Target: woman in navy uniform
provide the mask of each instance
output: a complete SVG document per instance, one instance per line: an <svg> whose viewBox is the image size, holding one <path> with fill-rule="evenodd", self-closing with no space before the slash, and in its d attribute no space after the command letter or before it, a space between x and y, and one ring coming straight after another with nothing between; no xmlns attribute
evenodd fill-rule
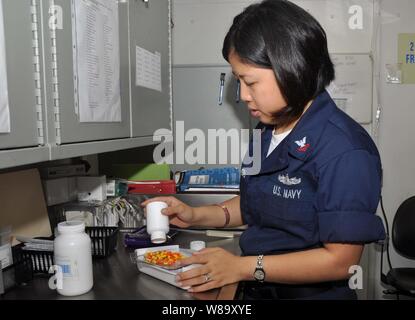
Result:
<svg viewBox="0 0 415 320"><path fill-rule="evenodd" d="M250 173L249 166L243 164L239 196L219 205L193 208L172 197L160 197L144 202L159 200L166 201L169 206L163 213L171 217L171 222L181 226L229 227L247 225L247 229L240 238L241 258L219 248L209 248L183 261L184 264L199 263L201 267L180 274L176 280L183 286L190 286L192 292L200 292L238 282L243 284L243 299L356 299L356 294L348 285L351 267L359 264L364 245L384 238L385 234L381 219L375 215L380 197L381 183L381 162L376 146L365 130L337 107L325 89L335 78L334 68L328 52L326 34L318 22L304 10L289 1L267 0L251 5L235 18L224 42L223 53L241 87L241 99L247 104L252 116L260 120L257 129L261 130L261 164L259 172ZM252 140L249 149L252 156L254 149Z"/></svg>

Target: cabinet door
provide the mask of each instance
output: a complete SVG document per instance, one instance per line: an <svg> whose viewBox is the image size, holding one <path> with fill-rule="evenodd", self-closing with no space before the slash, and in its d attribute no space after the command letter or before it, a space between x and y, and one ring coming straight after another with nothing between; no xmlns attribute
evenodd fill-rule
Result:
<svg viewBox="0 0 415 320"><path fill-rule="evenodd" d="M104 25L103 32L97 29L97 22L95 13L102 14L98 19L107 19L104 14L111 16L110 10L105 6L109 3L104 1L76 0L83 5L92 7L91 12L88 11L85 23L86 27L81 30L74 27L75 19L79 19L76 15L74 0L54 0L51 5L50 0L43 0L43 31L45 46L45 81L47 88L49 140L52 144L67 144L79 142L106 140L130 137L130 122L128 50L128 3L118 3L119 41L119 49L116 40L112 43L108 38L118 40L113 25ZM88 95L96 89L95 77L92 81L92 71L88 68L88 80L82 67L77 68L75 57L86 60L88 64L92 63L96 69L96 76L100 78L99 83L100 89L105 86L106 90L112 90L117 81L117 77L103 79L103 74L109 75L107 68L113 64L105 59L109 57L100 55L107 49L115 52L119 50L120 62L119 88L121 97L121 121L110 119L98 120L101 122L81 122L80 113L76 106L79 95L77 89L81 90L85 89L76 83L81 80L81 74L85 75L81 82L89 86ZM81 36L76 31L81 31L86 40L86 44L90 49L87 56L79 47L74 47L77 43L76 39ZM94 93L94 97L82 106L93 109L96 103L95 98L99 101L99 93ZM92 53L97 44L96 56ZM96 107L100 108L103 104L98 103ZM113 45L113 49L108 49L109 45ZM110 35L114 31L115 37Z"/></svg>
<svg viewBox="0 0 415 320"><path fill-rule="evenodd" d="M248 144L248 136L242 134L241 129L249 129L251 120L246 105L242 102L236 103L237 88L236 81L229 66L227 67L173 67L174 98L174 118L176 126L175 134L176 156L176 163L181 165L180 156L184 153L177 148L182 144L187 149L193 142L184 142L183 131L185 136L192 129L197 129L202 131L205 138L205 162L197 164L208 164L212 152L216 152L217 157L213 164L221 165L222 164L240 164L232 162L231 154L235 155L232 150L234 150L236 141L231 144L230 139L227 148L227 159L226 163L221 163L220 157L224 156L222 151L219 148L219 140L215 141L209 137L208 133L209 129L224 129L227 133L232 129L237 132L239 143L239 151ZM226 73L223 100L223 104L219 106L220 83L221 73ZM178 122L185 122L183 126ZM239 161L241 157L239 153Z"/></svg>
<svg viewBox="0 0 415 320"><path fill-rule="evenodd" d="M10 116L10 132L6 132L0 133L0 149L12 149L26 147L36 147L43 144L43 123L41 105L40 61L37 34L37 24L32 12L38 8L29 1L4 0L0 2L0 6L2 5L4 19L0 23L4 25L4 43L0 43L4 50L5 54L5 66L7 77L6 83L8 91L8 108ZM35 21L32 26L32 19ZM5 91L0 93L4 95Z"/></svg>
<svg viewBox="0 0 415 320"><path fill-rule="evenodd" d="M374 27L374 0L316 0L312 1L306 0L294 0L293 2L300 6L312 14L320 23L326 32L328 41L329 51L332 53L368 53L372 51L373 41L372 42Z"/></svg>
<svg viewBox="0 0 415 320"><path fill-rule="evenodd" d="M370 124L372 121L372 102L373 80L373 74L372 59L370 55L363 54L355 55L332 54L332 59L336 69L336 77L332 84L329 86L328 90L338 107L351 116L355 120L361 124Z"/></svg>
<svg viewBox="0 0 415 320"><path fill-rule="evenodd" d="M222 56L222 51L223 41L227 32L231 25L234 17L256 0L229 0L225 1L209 0L175 0L173 3L173 17L174 21L173 38L173 49L174 65L214 65L227 63Z"/></svg>
<svg viewBox="0 0 415 320"><path fill-rule="evenodd" d="M153 136L154 131L160 128L164 128L171 129L171 87L170 20L170 1L166 0L151 0L147 1L130 1L130 3L131 71L132 125L133 137L146 136ZM153 65L149 64L140 67L140 60L153 58L160 54L160 60ZM151 77L155 77L153 84L161 82L161 91L156 87L151 88ZM143 75L143 68L147 68L144 73ZM142 71L137 73L137 68ZM159 71L156 70L160 67Z"/></svg>
<svg viewBox="0 0 415 320"><path fill-rule="evenodd" d="M174 65L224 64L221 52L223 40L235 16L242 12L244 8L259 1L255 0L228 0L224 1L210 0L175 0L173 4L173 16L175 26L173 36ZM368 53L372 51L373 26L374 22L374 0L293 0L293 2L308 11L321 23L327 34L329 50L334 53Z"/></svg>

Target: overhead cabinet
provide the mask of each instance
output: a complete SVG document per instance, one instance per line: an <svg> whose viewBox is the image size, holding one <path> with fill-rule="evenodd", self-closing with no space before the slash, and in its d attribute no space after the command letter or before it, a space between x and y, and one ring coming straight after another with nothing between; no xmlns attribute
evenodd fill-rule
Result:
<svg viewBox="0 0 415 320"><path fill-rule="evenodd" d="M0 168L24 164L30 159L35 162L47 160L49 155L45 143L45 123L43 105L44 99L41 82L41 71L42 67L40 33L36 19L36 1L2 0L0 4L0 88ZM18 153L13 151L19 149Z"/></svg>
<svg viewBox="0 0 415 320"><path fill-rule="evenodd" d="M0 37L0 58L4 60L5 71L0 68L2 84L6 89L0 98L0 168L49 160L54 160L131 148L153 144L153 133L160 128L171 129L171 81L170 0L141 1L89 0L2 0L1 4L5 19L0 19L4 35ZM30 155L21 152L24 147ZM148 61L148 56L156 59Z"/></svg>
<svg viewBox="0 0 415 320"><path fill-rule="evenodd" d="M254 0L228 0L224 1L210 0L174 0L173 5L174 30L173 37L174 49L173 47L174 65L215 65L225 63L221 53L223 40L235 16L242 12L244 8L258 1ZM321 23L327 34L330 53L343 54L364 53L369 54L373 49L373 40L375 25L375 5L374 0L294 0L291 1L308 11Z"/></svg>
<svg viewBox="0 0 415 320"><path fill-rule="evenodd" d="M130 16L129 23L132 31L130 35L131 40L130 45L131 67L131 92L132 136L152 136L157 129L162 128L171 129L171 120L172 116L171 103L172 96L171 71L171 35L170 1L166 0L150 0L148 1L130 1Z"/></svg>
<svg viewBox="0 0 415 320"><path fill-rule="evenodd" d="M47 92L49 123L52 127L48 133L50 142L59 145L64 144L130 137L128 54L128 26L127 5L117 5L116 1L108 0L95 1L81 0L56 0L52 2L48 0L43 0L43 23L45 66L45 80Z"/></svg>
<svg viewBox="0 0 415 320"><path fill-rule="evenodd" d="M9 130L0 130L0 149L5 149L36 146L44 144L41 80L40 71L41 66L38 33L36 25L32 23L33 18L32 7L29 1L22 1L4 0L0 2L0 6L3 5L3 21L0 22L4 27L4 31L3 36L0 34L0 51L5 52L2 68L7 73L0 75L0 81L6 81L4 85L6 90L1 92L2 100L8 98L9 122ZM0 25L0 33L2 28Z"/></svg>

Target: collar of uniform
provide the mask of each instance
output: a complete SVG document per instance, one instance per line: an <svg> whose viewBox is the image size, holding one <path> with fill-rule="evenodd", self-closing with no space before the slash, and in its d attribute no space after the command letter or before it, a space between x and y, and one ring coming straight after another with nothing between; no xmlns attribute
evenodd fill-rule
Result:
<svg viewBox="0 0 415 320"><path fill-rule="evenodd" d="M273 126L268 125L264 125L261 132L261 152L262 160L263 162L265 158L266 159L270 143L271 143L272 136L274 128Z"/></svg>
<svg viewBox="0 0 415 320"><path fill-rule="evenodd" d="M260 134L261 138L260 137L261 147L261 157L260 159L261 163L263 162L266 157L271 138L273 128L270 126L259 122L255 130L261 130ZM254 148L253 145L254 142L252 137L251 136L249 143L249 147L245 157L242 163L242 168L244 169L249 168L253 165L245 158L252 157Z"/></svg>
<svg viewBox="0 0 415 320"><path fill-rule="evenodd" d="M261 149L262 156L261 159L261 167L260 174L264 174L281 170L288 166L288 149L285 140L281 142L279 146L267 157L268 152L270 143L272 138L272 134L275 126L265 126L262 130Z"/></svg>
<svg viewBox="0 0 415 320"><path fill-rule="evenodd" d="M261 163L261 168L260 173L263 174L279 171L285 169L288 165L289 161L288 160L288 145L284 141L267 157L268 148L266 148L265 156Z"/></svg>
<svg viewBox="0 0 415 320"><path fill-rule="evenodd" d="M325 91L318 95L315 99L307 111L306 111L289 136L287 140L289 154L295 158L304 161L306 161L315 149L315 147L319 140L325 127L325 124L335 109L335 106L329 94Z"/></svg>
<svg viewBox="0 0 415 320"><path fill-rule="evenodd" d="M270 142L272 138L273 126L267 125L261 123L255 128L261 130L261 165L259 173L257 173L254 175L273 172L284 169L288 164L288 153L287 146L285 143L285 139L267 158L267 154L269 149ZM241 173L244 178L247 174L248 176L246 169L251 167L253 165L250 164L244 159ZM253 155L253 142L251 137L249 145L249 155Z"/></svg>
<svg viewBox="0 0 415 320"><path fill-rule="evenodd" d="M261 167L260 174L264 174L279 171L284 169L289 165L289 155L304 162L312 153L315 146L318 142L324 129L326 123L335 109L334 103L328 93L325 91L317 96L312 104L302 117L288 137L267 157L269 146L272 136L273 126L262 124L256 128L261 129Z"/></svg>

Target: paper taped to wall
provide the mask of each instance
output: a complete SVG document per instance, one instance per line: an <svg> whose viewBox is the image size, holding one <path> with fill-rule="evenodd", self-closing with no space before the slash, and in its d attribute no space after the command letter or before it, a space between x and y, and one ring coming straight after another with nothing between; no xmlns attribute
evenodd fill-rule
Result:
<svg viewBox="0 0 415 320"><path fill-rule="evenodd" d="M136 46L136 86L140 86L162 92L161 73L161 54L158 52L153 53L143 48Z"/></svg>
<svg viewBox="0 0 415 320"><path fill-rule="evenodd" d="M107 0L74 0L73 16L74 51L75 96L80 122L121 122L120 68L118 9L117 1Z"/></svg>
<svg viewBox="0 0 415 320"><path fill-rule="evenodd" d="M10 133L10 115L8 98L7 77L5 46L4 25L2 4L0 1L0 133Z"/></svg>

